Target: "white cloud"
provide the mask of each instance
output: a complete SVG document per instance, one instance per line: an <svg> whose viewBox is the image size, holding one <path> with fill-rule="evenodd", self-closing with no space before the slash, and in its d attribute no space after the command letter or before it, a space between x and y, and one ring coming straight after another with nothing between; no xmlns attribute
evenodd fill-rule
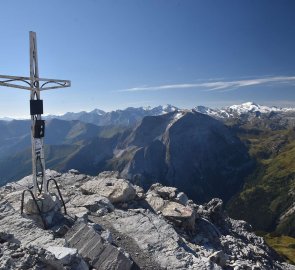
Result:
<svg viewBox="0 0 295 270"><path fill-rule="evenodd" d="M157 91L164 90L193 88L198 89L210 91L214 91L223 90L223 91L237 89L243 87L251 86L256 85L263 85L278 84L295 83L295 76L273 76L271 77L265 77L249 79L238 80L224 81L218 81L210 80L198 83L193 83L173 84L153 86L136 87L119 90L117 91L122 92L127 92L148 91Z"/></svg>

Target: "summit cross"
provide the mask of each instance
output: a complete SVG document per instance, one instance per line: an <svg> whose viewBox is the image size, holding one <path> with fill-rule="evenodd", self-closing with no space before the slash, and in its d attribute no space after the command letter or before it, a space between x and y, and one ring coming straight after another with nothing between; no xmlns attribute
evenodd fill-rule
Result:
<svg viewBox="0 0 295 270"><path fill-rule="evenodd" d="M0 75L0 86L12 87L30 91L30 104L31 126L32 157L33 192L34 196L40 195L43 193L48 193L48 185L45 173L44 139L45 133L45 122L41 116L43 113L43 100L40 99L40 92L44 90L48 90L60 88L70 87L72 83L68 80L50 79L39 78L38 60L37 49L36 33L31 31L29 34L30 38L30 77L9 76L5 75Z"/></svg>

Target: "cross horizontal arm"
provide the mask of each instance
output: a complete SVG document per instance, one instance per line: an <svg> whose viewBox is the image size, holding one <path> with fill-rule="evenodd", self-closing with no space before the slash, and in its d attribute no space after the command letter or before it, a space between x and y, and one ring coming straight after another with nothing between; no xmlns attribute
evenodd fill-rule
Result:
<svg viewBox="0 0 295 270"><path fill-rule="evenodd" d="M31 91L37 89L31 83L31 78L29 77L14 76L4 75L0 75L0 86L3 86L17 88ZM53 89L69 87L71 86L71 81L67 80L53 79L38 78L34 78L34 80L42 83L40 87L39 88L40 91ZM25 85L15 84L18 83L16 82L27 84ZM49 86L52 85L54 86Z"/></svg>

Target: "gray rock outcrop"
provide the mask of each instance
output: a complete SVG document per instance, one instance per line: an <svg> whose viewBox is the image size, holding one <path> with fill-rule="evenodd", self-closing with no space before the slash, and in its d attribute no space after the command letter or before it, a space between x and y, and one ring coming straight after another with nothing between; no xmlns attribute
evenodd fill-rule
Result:
<svg viewBox="0 0 295 270"><path fill-rule="evenodd" d="M88 270L89 268L85 262L75 249L66 248L61 246L51 246L55 242L46 242L51 245L46 248L44 248L40 242L33 241L28 243L17 238L12 234L0 231L0 269L11 269L15 270L36 269L53 269L60 270L64 269L83 270ZM11 232L14 229L10 228ZM24 238L20 239L24 241Z"/></svg>
<svg viewBox="0 0 295 270"><path fill-rule="evenodd" d="M47 175L56 179L64 196L69 216L62 217L54 220L54 226L45 231L33 220L27 215L20 216L19 196L24 188L28 177L0 189L0 269L51 269L106 269L131 270L140 269L150 270L155 269L193 269L234 270L251 269L274 270L295 270L295 266L285 263L273 250L268 247L262 238L255 235L251 230L251 226L245 222L231 219L223 209L223 202L219 199L214 199L204 205L197 205L176 188L155 184L145 194L144 190L119 177L116 172L105 172L96 177L87 176L72 170L62 175L52 171L47 171Z"/></svg>
<svg viewBox="0 0 295 270"><path fill-rule="evenodd" d="M167 219L172 221L176 225L180 226L189 230L193 230L195 227L196 214L195 211L191 206L187 205L187 200L184 199L179 201L179 197L185 197L182 194L178 196L179 193L177 189L173 187L166 187L159 184L153 184L149 190L146 195L146 201L155 212L160 213Z"/></svg>
<svg viewBox="0 0 295 270"><path fill-rule="evenodd" d="M120 250L109 243L103 239L95 229L91 226L89 226L83 222L77 222L67 233L65 236L69 246L72 247L77 248L82 256L84 257L91 266L98 270L110 269L123 270L127 270L131 269L132 265L132 261L123 254Z"/></svg>
<svg viewBox="0 0 295 270"><path fill-rule="evenodd" d="M87 182L81 186L81 190L83 194L97 194L106 197L113 203L117 203L131 201L136 196L136 191L134 187L130 183L130 182L124 179L116 178L111 174L110 177L107 177L105 172L92 180Z"/></svg>

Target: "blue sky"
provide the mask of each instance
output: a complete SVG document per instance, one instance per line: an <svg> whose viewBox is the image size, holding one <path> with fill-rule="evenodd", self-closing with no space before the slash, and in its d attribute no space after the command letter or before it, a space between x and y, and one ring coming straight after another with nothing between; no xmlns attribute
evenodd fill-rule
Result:
<svg viewBox="0 0 295 270"><path fill-rule="evenodd" d="M46 114L54 114L99 108L107 111L130 106L154 106L168 103L184 108L189 108L199 105L218 107L249 101L254 101L261 104L283 106L295 106L295 2L291 0L279 1L264 0L256 1L221 0L217 1L179 0L133 0L104 0L53 0L49 1L25 0L0 0L1 13L0 74L29 76L29 44L28 39L30 30L37 32L40 77L64 79L71 79L72 88L42 92ZM29 92L0 86L0 116L24 116L29 114Z"/></svg>

